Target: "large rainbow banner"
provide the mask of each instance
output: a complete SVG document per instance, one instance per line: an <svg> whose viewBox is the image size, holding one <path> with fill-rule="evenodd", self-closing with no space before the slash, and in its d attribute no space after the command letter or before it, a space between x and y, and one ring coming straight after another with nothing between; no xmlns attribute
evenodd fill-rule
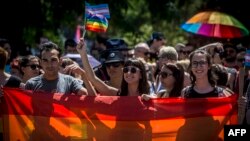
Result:
<svg viewBox="0 0 250 141"><path fill-rule="evenodd" d="M3 110L1 109L3 121L3 129L4 141L213 141L224 140L224 125L237 124L237 100L236 96L225 98L188 99L176 98L155 99L150 101L143 101L140 97L96 96L84 96L56 94L34 93L18 89L14 89L4 88L4 102L1 103Z"/></svg>

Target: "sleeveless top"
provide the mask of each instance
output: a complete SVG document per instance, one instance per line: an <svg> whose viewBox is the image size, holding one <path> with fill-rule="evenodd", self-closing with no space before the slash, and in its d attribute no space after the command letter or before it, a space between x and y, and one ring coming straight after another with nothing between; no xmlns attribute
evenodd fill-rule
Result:
<svg viewBox="0 0 250 141"><path fill-rule="evenodd" d="M189 86L185 88L184 91L184 96L182 97L187 98L200 98L215 97L222 97L225 95L223 94L224 88L216 86L215 86L213 90L207 93L198 93L198 92L194 90L194 86Z"/></svg>

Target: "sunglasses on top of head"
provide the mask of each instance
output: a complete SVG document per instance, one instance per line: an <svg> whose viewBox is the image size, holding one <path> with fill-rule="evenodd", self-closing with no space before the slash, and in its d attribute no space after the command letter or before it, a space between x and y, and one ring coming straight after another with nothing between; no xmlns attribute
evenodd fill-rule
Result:
<svg viewBox="0 0 250 141"><path fill-rule="evenodd" d="M34 64L30 65L25 65L28 66L33 70L37 69L36 68L40 69L42 67L39 65Z"/></svg>
<svg viewBox="0 0 250 141"><path fill-rule="evenodd" d="M133 73L137 73L135 72L140 71L140 69L136 67L124 67L123 69L123 73L129 73L127 72Z"/></svg>

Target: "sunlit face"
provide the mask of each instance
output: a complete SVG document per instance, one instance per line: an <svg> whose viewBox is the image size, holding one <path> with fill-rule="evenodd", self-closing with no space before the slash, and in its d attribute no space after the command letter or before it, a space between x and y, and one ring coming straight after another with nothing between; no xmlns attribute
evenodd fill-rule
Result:
<svg viewBox="0 0 250 141"><path fill-rule="evenodd" d="M135 48L134 53L135 58L142 58L147 59L148 57L147 58L147 53L150 51L144 48Z"/></svg>
<svg viewBox="0 0 250 141"><path fill-rule="evenodd" d="M207 73L209 68L208 63L206 57L206 55L205 54L197 53L195 54L194 55L190 63L191 63L191 70L194 75L195 75L196 79L201 79L205 77L207 77Z"/></svg>
<svg viewBox="0 0 250 141"><path fill-rule="evenodd" d="M22 67L22 72L23 70L24 75L30 78L34 77L39 75L40 69L40 65L38 59L35 59L35 58L31 60L30 61L27 65L27 66Z"/></svg>
<svg viewBox="0 0 250 141"><path fill-rule="evenodd" d="M164 87L164 88L168 89L168 88L170 89L174 87L174 84L176 80L173 75L173 72L169 69L167 67L163 66L160 73L160 79Z"/></svg>
<svg viewBox="0 0 250 141"><path fill-rule="evenodd" d="M50 51L43 51L42 54L42 58L41 65L46 75L54 77L57 76L60 66L59 58L58 55L59 57L59 52L57 50L53 49Z"/></svg>
<svg viewBox="0 0 250 141"><path fill-rule="evenodd" d="M128 84L132 84L139 83L139 81L141 78L141 71L138 67L132 66L127 66L123 68L123 75L125 80Z"/></svg>

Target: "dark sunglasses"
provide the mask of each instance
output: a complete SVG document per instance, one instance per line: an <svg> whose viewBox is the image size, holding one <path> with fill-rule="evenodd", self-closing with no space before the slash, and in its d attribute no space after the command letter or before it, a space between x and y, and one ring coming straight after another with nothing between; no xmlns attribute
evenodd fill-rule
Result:
<svg viewBox="0 0 250 141"><path fill-rule="evenodd" d="M41 69L41 66L39 65L33 64L31 65L26 65L28 66L33 70L37 69L35 68Z"/></svg>
<svg viewBox="0 0 250 141"><path fill-rule="evenodd" d="M115 68L119 67L121 65L120 61L119 63L109 63L105 64L106 66L106 67L110 68L111 66Z"/></svg>
<svg viewBox="0 0 250 141"><path fill-rule="evenodd" d="M174 75L166 72L160 72L160 76L164 79L168 77L169 76Z"/></svg>
<svg viewBox="0 0 250 141"><path fill-rule="evenodd" d="M192 63L192 67L197 68L199 64L202 68L206 63L207 65L207 61L193 61Z"/></svg>
<svg viewBox="0 0 250 141"><path fill-rule="evenodd" d="M140 71L140 69L136 67L124 67L123 69L123 73L129 73L127 72L133 73L137 73L135 72Z"/></svg>
<svg viewBox="0 0 250 141"><path fill-rule="evenodd" d="M179 52L183 54L190 54L192 52L190 51L184 51L180 50Z"/></svg>

